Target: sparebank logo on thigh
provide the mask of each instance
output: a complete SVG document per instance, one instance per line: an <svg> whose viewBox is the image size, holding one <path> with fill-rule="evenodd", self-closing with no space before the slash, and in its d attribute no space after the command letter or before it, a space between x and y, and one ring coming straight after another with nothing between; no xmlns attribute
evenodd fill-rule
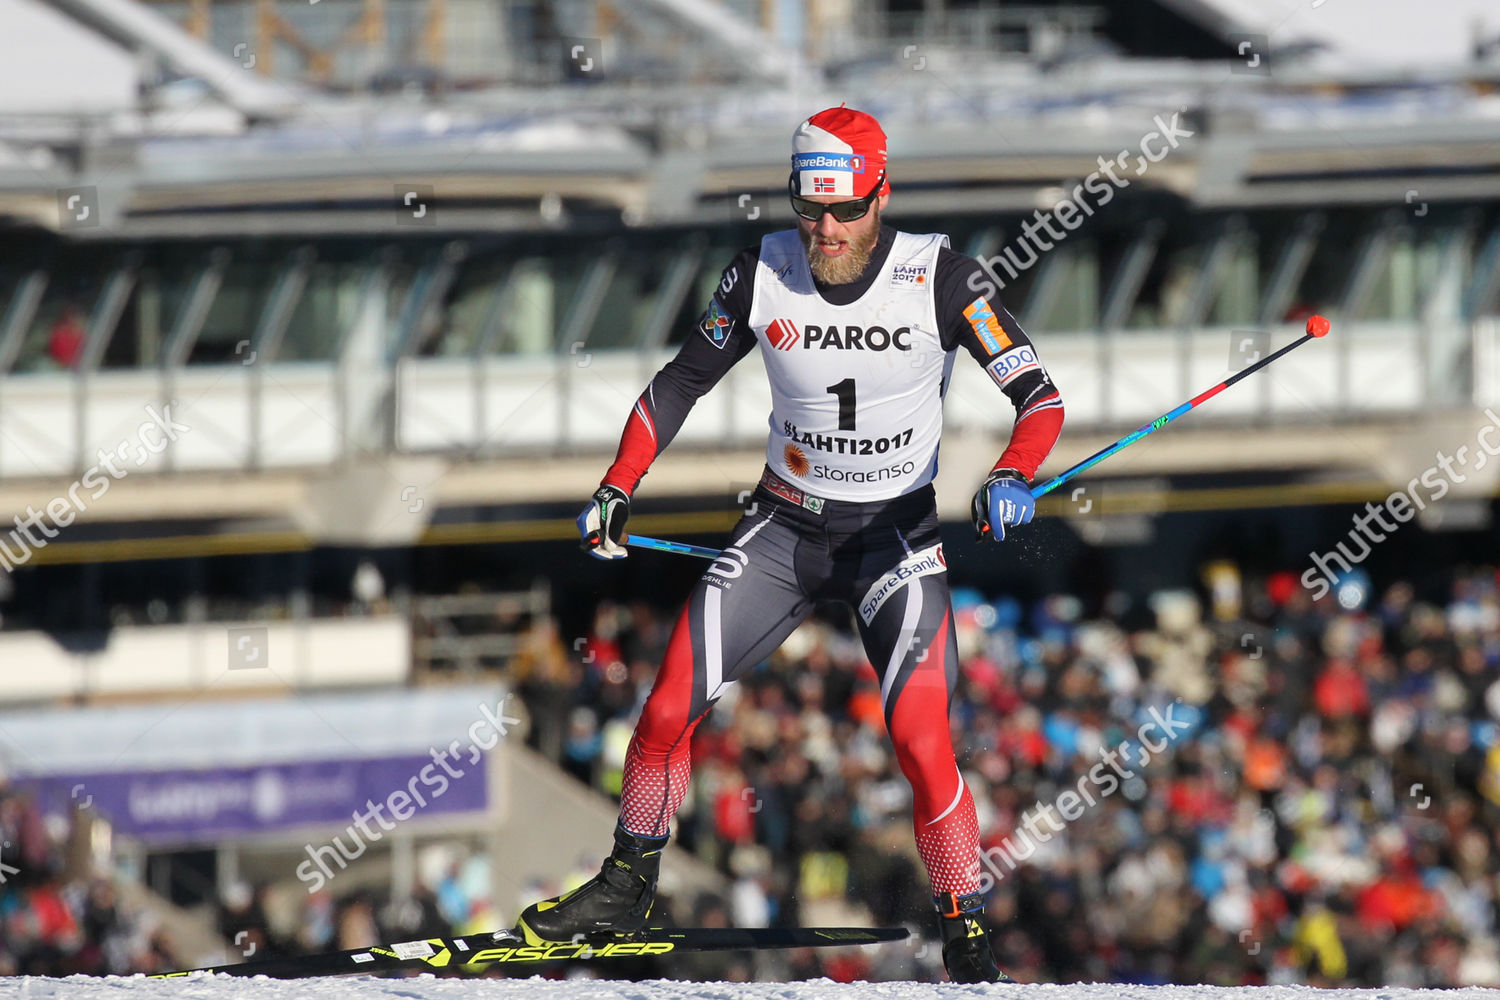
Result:
<svg viewBox="0 0 1500 1000"><path fill-rule="evenodd" d="M888 598L912 580L921 577L946 572L946 563L941 543L910 555L883 577L871 586L860 605L860 614L866 625L870 625L874 618Z"/></svg>

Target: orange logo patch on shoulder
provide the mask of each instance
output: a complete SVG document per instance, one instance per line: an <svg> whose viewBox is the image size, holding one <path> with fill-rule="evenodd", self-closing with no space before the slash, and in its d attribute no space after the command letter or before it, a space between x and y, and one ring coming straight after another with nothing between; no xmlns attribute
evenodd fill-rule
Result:
<svg viewBox="0 0 1500 1000"><path fill-rule="evenodd" d="M963 313L988 354L992 356L1011 346L1012 342L1008 335L1000 325L997 317L987 301L981 296L964 308Z"/></svg>

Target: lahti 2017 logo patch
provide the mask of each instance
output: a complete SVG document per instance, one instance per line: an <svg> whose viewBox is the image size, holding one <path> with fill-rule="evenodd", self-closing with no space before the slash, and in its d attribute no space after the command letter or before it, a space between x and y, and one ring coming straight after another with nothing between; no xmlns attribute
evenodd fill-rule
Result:
<svg viewBox="0 0 1500 1000"><path fill-rule="evenodd" d="M926 288L928 264L910 264L896 263L893 267L890 282L891 289L912 288Z"/></svg>

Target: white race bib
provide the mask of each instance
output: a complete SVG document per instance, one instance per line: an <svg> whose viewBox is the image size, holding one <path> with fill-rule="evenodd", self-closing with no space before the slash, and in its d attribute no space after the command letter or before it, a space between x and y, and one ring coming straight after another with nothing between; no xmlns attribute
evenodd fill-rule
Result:
<svg viewBox="0 0 1500 1000"><path fill-rule="evenodd" d="M954 353L943 350L932 290L939 250L949 244L946 235L897 233L889 255L865 295L847 306L831 305L817 292L799 230L788 230L764 236L755 274L750 324L763 352L773 400L767 451L768 466L784 479L816 496L856 502L879 501L908 493L930 482L935 475L942 424L942 392L952 368Z"/></svg>

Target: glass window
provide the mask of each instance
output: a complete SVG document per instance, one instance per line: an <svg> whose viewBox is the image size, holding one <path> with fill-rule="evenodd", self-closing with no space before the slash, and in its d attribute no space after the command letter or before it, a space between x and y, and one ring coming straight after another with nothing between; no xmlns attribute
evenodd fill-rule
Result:
<svg viewBox="0 0 1500 1000"><path fill-rule="evenodd" d="M1295 265L1305 249L1314 248L1324 224L1322 214L1300 209L1287 210L1264 210L1244 215L1245 227L1231 251L1232 256L1212 293L1207 320L1209 324L1225 326L1255 326L1260 324L1269 307L1268 296L1274 294L1295 297L1295 289L1289 290L1273 285L1283 264Z"/></svg>
<svg viewBox="0 0 1500 1000"><path fill-rule="evenodd" d="M1045 309L1040 309L1032 323L1038 330L1079 331L1098 329L1100 317L1100 263L1097 245L1091 241L1074 241L1056 247L1044 260L1042 266L1059 269L1057 274L1048 276L1048 281L1057 280L1058 292Z"/></svg>
<svg viewBox="0 0 1500 1000"><path fill-rule="evenodd" d="M597 255L597 251L569 253L563 256L530 257L518 262L511 290L511 301L500 330L499 343L501 351L526 354L546 353L554 350L560 326L566 320L580 290L584 274Z"/></svg>
<svg viewBox="0 0 1500 1000"><path fill-rule="evenodd" d="M511 258L496 254L487 254L464 261L450 289L443 310L443 317L438 333L421 344L417 353L426 356L466 356L474 352L496 305L496 296L504 293L505 283L515 264Z"/></svg>
<svg viewBox="0 0 1500 1000"><path fill-rule="evenodd" d="M1050 239L1036 226L1034 214L1004 218L985 242L990 251L979 255L999 285L999 298L1026 329L1072 330L1096 327L1101 296L1098 286L1100 244L1109 238L1087 221L1063 243ZM1054 277L1061 280L1061 285L1052 284Z"/></svg>
<svg viewBox="0 0 1500 1000"><path fill-rule="evenodd" d="M74 367L81 359L88 327L108 277L121 264L122 252L118 247L96 246L63 247L46 265L49 278L45 293L23 336L21 348L12 371L19 372L59 371Z"/></svg>
<svg viewBox="0 0 1500 1000"><path fill-rule="evenodd" d="M305 361L334 359L341 343L356 319L361 302L361 293L374 265L373 259L362 251L356 256L346 250L317 247L317 258L309 265L306 282L289 318L283 339L275 356L275 361Z"/></svg>
<svg viewBox="0 0 1500 1000"><path fill-rule="evenodd" d="M1296 321L1316 312L1325 312L1340 305L1348 291L1354 268L1372 224L1371 216L1367 212L1341 211L1330 215L1325 227L1318 236L1312 255L1283 321Z"/></svg>
<svg viewBox="0 0 1500 1000"><path fill-rule="evenodd" d="M1211 245L1209 241L1195 236L1186 236L1179 227L1168 227L1130 311L1125 326L1132 328L1158 329L1179 327L1186 320L1192 294L1197 285Z"/></svg>
<svg viewBox="0 0 1500 1000"><path fill-rule="evenodd" d="M9 317L11 310L15 308L28 272L21 262L9 259L8 254L6 259L0 259L0 323Z"/></svg>
<svg viewBox="0 0 1500 1000"><path fill-rule="evenodd" d="M243 357L243 347L237 356L236 349L241 342L253 340L281 263L281 257L264 240L234 245L220 285L188 357L188 364L221 364L234 363Z"/></svg>
<svg viewBox="0 0 1500 1000"><path fill-rule="evenodd" d="M624 348L638 345L645 332L645 325L657 306L664 282L682 245L676 241L665 240L649 245L638 244L620 247L615 269L592 327L586 338L589 347L608 348Z"/></svg>
<svg viewBox="0 0 1500 1000"><path fill-rule="evenodd" d="M1442 281L1442 262L1450 241L1458 237L1457 220L1428 218L1392 230L1387 252L1358 313L1359 318L1402 320L1417 320L1428 296L1443 287L1452 296L1466 283L1470 262L1466 254L1463 259L1464 275L1447 277L1460 279ZM1448 311L1456 315L1456 300Z"/></svg>
<svg viewBox="0 0 1500 1000"><path fill-rule="evenodd" d="M974 257L987 266L994 276L986 279L997 286L1000 300L1013 316L1020 318L1040 269L1036 264L1041 260L1031 261L1025 247L1019 243L1021 218L1009 218L998 221L987 218L978 221L940 217L924 221L920 227L913 226L911 231L945 233L950 237L950 249Z"/></svg>
<svg viewBox="0 0 1500 1000"><path fill-rule="evenodd" d="M172 332L208 259L203 247L193 244L180 244L156 247L144 261L128 303L117 328L106 348L101 368L128 368L158 364Z"/></svg>
<svg viewBox="0 0 1500 1000"><path fill-rule="evenodd" d="M502 352L529 355L549 353L552 348L556 319L552 269L541 258L527 258L517 263L511 279L506 312L499 331L497 346Z"/></svg>
<svg viewBox="0 0 1500 1000"><path fill-rule="evenodd" d="M996 268L996 276L1000 278L1002 283L998 290L1001 302L1011 314L1019 320L1023 315L1036 280L1041 270L1038 266L1022 272L1013 278Z"/></svg>
<svg viewBox="0 0 1500 1000"><path fill-rule="evenodd" d="M1226 257L1217 276L1215 288L1210 291L1210 303L1205 319L1206 326L1251 326L1258 321L1262 294L1262 277L1260 247L1261 233L1252 228L1231 235L1229 244L1224 248Z"/></svg>
<svg viewBox="0 0 1500 1000"><path fill-rule="evenodd" d="M418 290L417 279L430 249L406 246L386 248L379 261L385 267L387 281L385 302L384 349L389 357L399 348L401 339L404 334L403 324L410 306L409 297Z"/></svg>

